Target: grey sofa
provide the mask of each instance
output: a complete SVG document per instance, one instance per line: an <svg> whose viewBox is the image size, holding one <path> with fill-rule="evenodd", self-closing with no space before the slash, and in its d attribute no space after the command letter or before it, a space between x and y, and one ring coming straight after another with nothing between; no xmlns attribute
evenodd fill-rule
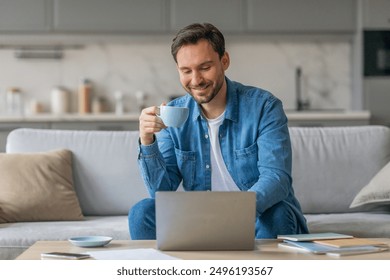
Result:
<svg viewBox="0 0 390 280"><path fill-rule="evenodd" d="M129 239L127 216L128 211L134 203L148 196L139 173L137 161L138 132L86 131L72 131L25 129L16 129L8 137L6 151L10 153L21 153L47 151L62 148L70 149L73 153L73 170L74 186L85 218L81 221L63 221L6 223L0 224L0 259L13 259L38 240L65 240L72 236L89 235L104 235L111 236L115 239ZM306 128L290 128L293 152L293 183L296 194L301 203L311 232L339 232L361 237L390 237L390 211L388 206L348 208L355 196L390 159L390 128L378 126L360 127Z"/></svg>

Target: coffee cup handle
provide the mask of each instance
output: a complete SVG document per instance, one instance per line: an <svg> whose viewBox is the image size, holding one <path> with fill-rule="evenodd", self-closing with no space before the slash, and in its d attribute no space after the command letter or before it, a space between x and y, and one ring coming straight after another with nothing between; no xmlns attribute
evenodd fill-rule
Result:
<svg viewBox="0 0 390 280"><path fill-rule="evenodd" d="M154 114L161 119L160 108L162 106L157 106L158 110L158 111L159 112Z"/></svg>

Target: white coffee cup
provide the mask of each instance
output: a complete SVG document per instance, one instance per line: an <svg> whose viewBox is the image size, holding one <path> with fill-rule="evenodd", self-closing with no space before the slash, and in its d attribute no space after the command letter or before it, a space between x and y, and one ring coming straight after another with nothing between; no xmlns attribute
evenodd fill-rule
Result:
<svg viewBox="0 0 390 280"><path fill-rule="evenodd" d="M185 107L162 106L161 106L159 106L159 114L156 114L163 122L165 126L170 127L179 127L184 124L188 117L189 113L189 109Z"/></svg>

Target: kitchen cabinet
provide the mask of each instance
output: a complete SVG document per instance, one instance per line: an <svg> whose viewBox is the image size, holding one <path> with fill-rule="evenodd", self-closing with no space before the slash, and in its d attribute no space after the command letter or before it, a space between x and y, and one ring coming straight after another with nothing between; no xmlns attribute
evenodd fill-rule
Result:
<svg viewBox="0 0 390 280"><path fill-rule="evenodd" d="M286 113L288 120L288 126L291 127L297 126L304 127L318 127L341 126L358 126L369 125L370 123L371 112L367 111L300 111L292 112L287 111Z"/></svg>
<svg viewBox="0 0 390 280"><path fill-rule="evenodd" d="M51 0L0 0L0 32L17 32L36 32L49 31L51 23L51 15L50 11L51 5Z"/></svg>
<svg viewBox="0 0 390 280"><path fill-rule="evenodd" d="M363 29L390 29L390 0L363 0Z"/></svg>
<svg viewBox="0 0 390 280"><path fill-rule="evenodd" d="M223 32L243 32L245 27L244 21L245 17L245 8L244 10L245 1L237 0L215 0L211 1L207 0L199 0L195 1L191 0L170 0L171 9L170 24L171 29L175 32L187 25L196 22L209 22L215 25Z"/></svg>
<svg viewBox="0 0 390 280"><path fill-rule="evenodd" d="M361 126L370 125L369 120L356 120L350 119L352 120L289 120L288 125L290 127L334 127L339 126L337 127L352 126Z"/></svg>
<svg viewBox="0 0 390 280"><path fill-rule="evenodd" d="M224 33L236 34L257 33L313 33L352 32L356 30L357 0L330 0L324 1L302 0L186 0L45 0L0 0L0 33L12 33L71 34L142 34L155 33L162 34L175 33L181 28L193 22L209 22L215 24ZM383 16L383 21L388 21L387 13L389 1L372 0L383 4L384 8L376 8L372 5L367 4L369 17L372 21L380 21L374 15L378 13Z"/></svg>
<svg viewBox="0 0 390 280"><path fill-rule="evenodd" d="M72 114L62 115L40 114L29 116L4 116L0 117L0 152L4 152L8 134L13 130L19 128L33 128L48 129L71 130L98 130L121 131L133 131L139 129L139 115L137 113L133 114L118 115L112 114L90 114L84 115ZM286 114L289 121L289 126L336 126L359 125L369 125L370 112L366 111L356 112L337 112L305 111L301 112L291 111L287 111Z"/></svg>
<svg viewBox="0 0 390 280"><path fill-rule="evenodd" d="M372 115L371 124L378 125L385 125L390 127L390 79L387 77L366 77L363 82L364 94L364 99L365 109L370 110Z"/></svg>
<svg viewBox="0 0 390 280"><path fill-rule="evenodd" d="M247 11L248 9L248 30L252 32L280 33L301 32L311 32L315 33L330 32L352 32L356 30L357 4L357 0L330 0L324 1L302 0L248 0Z"/></svg>
<svg viewBox="0 0 390 280"><path fill-rule="evenodd" d="M15 122L11 122L9 123L0 123L0 152L5 152L6 142L8 135L12 130L20 128L30 128L41 129L45 129L49 128L49 123L44 122L40 123L35 123Z"/></svg>
<svg viewBox="0 0 390 280"><path fill-rule="evenodd" d="M167 26L166 11L166 0L70 0L54 0L54 6L53 25L54 31L73 32L97 32L101 33L106 32L113 32L117 33L130 32L158 32L165 31Z"/></svg>
<svg viewBox="0 0 390 280"><path fill-rule="evenodd" d="M51 129L70 130L96 130L117 131L121 131L138 130L139 126L138 121L86 121L71 122L55 122L51 123Z"/></svg>

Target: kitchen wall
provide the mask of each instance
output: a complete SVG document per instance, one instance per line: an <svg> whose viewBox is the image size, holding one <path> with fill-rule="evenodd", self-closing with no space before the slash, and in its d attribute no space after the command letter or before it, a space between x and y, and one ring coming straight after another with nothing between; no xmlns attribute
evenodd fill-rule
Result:
<svg viewBox="0 0 390 280"><path fill-rule="evenodd" d="M120 90L125 94L125 112L137 112L136 92L141 91L148 95L146 105L159 104L173 95L182 95L183 91L179 83L176 68L170 53L171 36L143 37L122 43L98 43L85 45L80 49L70 49L65 51L64 59L58 60L16 59L12 49L0 49L0 112L5 112L5 89L11 86L17 86L22 89L26 106L32 100L42 103L46 112L50 112L50 92L53 87L58 85L66 87L72 95L72 112L77 111L77 89L80 79L84 77L92 80L95 95L106 98L109 102L109 110L113 110L114 92ZM303 96L309 99L312 109L350 109L351 97L351 44L348 39L326 40L309 39L301 40L271 38L265 39L253 37L227 37L227 49L231 58L231 65L226 74L231 79L270 90L283 101L286 109L295 109L295 68L301 66L303 73L303 82L302 86Z"/></svg>

